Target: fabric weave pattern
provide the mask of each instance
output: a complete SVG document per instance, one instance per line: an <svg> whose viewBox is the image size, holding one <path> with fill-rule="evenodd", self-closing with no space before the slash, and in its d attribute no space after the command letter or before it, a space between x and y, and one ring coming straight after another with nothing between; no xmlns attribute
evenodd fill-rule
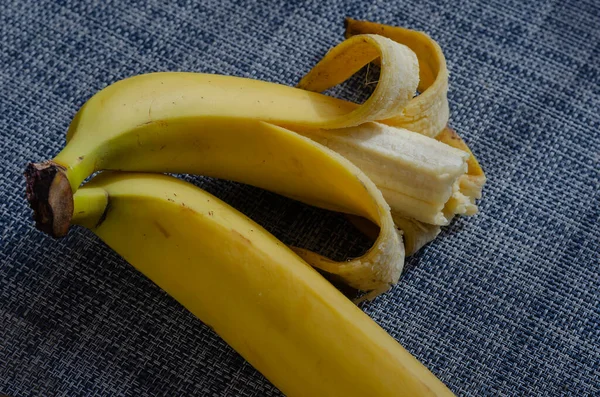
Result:
<svg viewBox="0 0 600 397"><path fill-rule="evenodd" d="M0 393L16 396L278 396L282 394L209 329L85 229L74 228L66 238L54 241L34 229L25 199L22 173L26 162L51 158L61 149L69 122L80 106L98 90L124 77L154 71L193 71L243 76L293 85L333 46L342 40L344 16L424 30L440 43L446 55L450 72L451 125L470 143L488 176L479 216L458 219L433 243L409 260L399 285L362 308L460 396L600 396L600 24L600 3L593 0L565 1L466 0L348 1L151 1L6 0L0 9L0 135L1 139L0 260ZM189 180L249 215L286 243L310 248L340 260L368 248L365 240L341 216L315 209L258 189L221 180L187 176ZM365 99L364 72L332 92L349 100Z"/></svg>

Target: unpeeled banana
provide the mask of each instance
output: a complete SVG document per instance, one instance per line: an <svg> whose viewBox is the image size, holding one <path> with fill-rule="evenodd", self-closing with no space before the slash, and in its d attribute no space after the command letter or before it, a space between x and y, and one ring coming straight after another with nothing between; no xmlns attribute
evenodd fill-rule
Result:
<svg viewBox="0 0 600 397"><path fill-rule="evenodd" d="M363 312L289 249L260 226L215 197L192 185L173 177L157 174L105 173L95 177L74 194L73 223L89 228L119 254L208 325L288 396L451 396L452 392Z"/></svg>

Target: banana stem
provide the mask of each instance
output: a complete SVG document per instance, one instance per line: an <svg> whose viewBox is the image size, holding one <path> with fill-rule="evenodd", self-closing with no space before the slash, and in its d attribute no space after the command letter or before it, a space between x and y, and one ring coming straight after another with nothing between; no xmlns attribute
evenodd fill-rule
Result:
<svg viewBox="0 0 600 397"><path fill-rule="evenodd" d="M29 203L34 212L34 219L38 229L54 237L62 237L66 235L68 231L73 213L73 193L68 179L66 173L66 168L52 161L48 161L40 163L32 163L28 164L24 173L26 180L26 192Z"/></svg>
<svg viewBox="0 0 600 397"><path fill-rule="evenodd" d="M94 151L85 156L80 153L90 153L89 149L84 150L73 142L63 149L54 159L38 163L29 163L24 173L27 186L27 198L34 213L33 215L37 228L55 238L63 237L67 234L73 217L73 195L84 180L96 170L97 158Z"/></svg>
<svg viewBox="0 0 600 397"><path fill-rule="evenodd" d="M82 189L77 191L74 196L74 207L73 216L71 223L85 227L92 230L101 224L104 220L110 208L110 198L107 191L101 188L93 188Z"/></svg>

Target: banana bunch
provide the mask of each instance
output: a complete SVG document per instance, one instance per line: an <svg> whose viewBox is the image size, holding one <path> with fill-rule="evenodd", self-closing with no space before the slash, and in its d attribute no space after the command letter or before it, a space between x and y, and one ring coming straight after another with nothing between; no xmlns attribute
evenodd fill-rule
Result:
<svg viewBox="0 0 600 397"><path fill-rule="evenodd" d="M400 277L405 257L432 240L455 215L474 215L486 176L463 140L446 126L449 114L447 98L448 74L441 48L425 34L412 30L347 19L346 40L331 50L294 88L252 79L195 73L153 73L124 79L98 92L77 113L68 130L66 146L54 159L26 166L27 194L38 228L57 238L65 235L73 223L89 229L206 323L287 395L369 395L451 395L448 389L361 311L322 278L313 268L324 271L353 287L367 292L367 300L389 289ZM287 247L243 215L202 190L161 173L200 174L249 184L322 208L344 213L375 240L371 249L361 257L339 263L303 248ZM361 105L319 94L344 81L372 61L381 65L380 81L369 99ZM82 186L84 180L99 171L104 171Z"/></svg>

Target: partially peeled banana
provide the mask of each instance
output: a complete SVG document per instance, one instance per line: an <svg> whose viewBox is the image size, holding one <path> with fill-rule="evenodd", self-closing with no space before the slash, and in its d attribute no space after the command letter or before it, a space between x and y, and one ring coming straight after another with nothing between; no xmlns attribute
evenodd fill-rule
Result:
<svg viewBox="0 0 600 397"><path fill-rule="evenodd" d="M447 96L448 74L441 48L427 35L405 29L347 19L346 40L330 51L294 88L272 83L228 76L173 72L146 74L119 81L94 95L79 111L68 129L66 147L52 160L27 165L27 194L38 228L56 237L64 236L72 223L88 227L119 253L207 323L218 324L214 329L287 394L295 395L415 395L442 395L449 391L370 324L345 303L341 304L330 286L307 268L304 262L329 273L372 298L389 289L400 278L405 254L412 254L434 238L456 215L474 215L486 176L463 140L447 126L449 114ZM127 173L102 173L80 189L85 179L102 170L137 172L198 174L237 181L260 187L319 207L348 214L373 235L373 247L361 257L339 263L309 251L293 247L291 252L258 226L206 193L169 177ZM337 331L356 321L361 324L341 333L341 342L357 346L356 356L344 356L328 339L308 331L272 330L261 336L259 331L284 324L283 303L274 301L279 297L291 305L291 311L311 321L325 321ZM318 93L344 81L371 61L381 65L380 81L368 100L362 106ZM221 290L196 291L192 281L204 277L212 281L241 300L212 310L208 298ZM216 312L241 313L256 314L245 319L255 328L241 339L232 330L234 319L216 319ZM327 350L322 375L314 367L288 370L310 364L318 347ZM356 379L345 365L363 359L368 380ZM201 254L174 248L201 242L207 247ZM406 388L398 392L398 385L375 374L382 371L398 378ZM271 337L285 345L279 353L266 340ZM280 372L272 358L286 363ZM303 313L300 301L313 308ZM348 390L334 386L348 382ZM303 353L294 344L309 347ZM318 378L328 373L329 381Z"/></svg>

